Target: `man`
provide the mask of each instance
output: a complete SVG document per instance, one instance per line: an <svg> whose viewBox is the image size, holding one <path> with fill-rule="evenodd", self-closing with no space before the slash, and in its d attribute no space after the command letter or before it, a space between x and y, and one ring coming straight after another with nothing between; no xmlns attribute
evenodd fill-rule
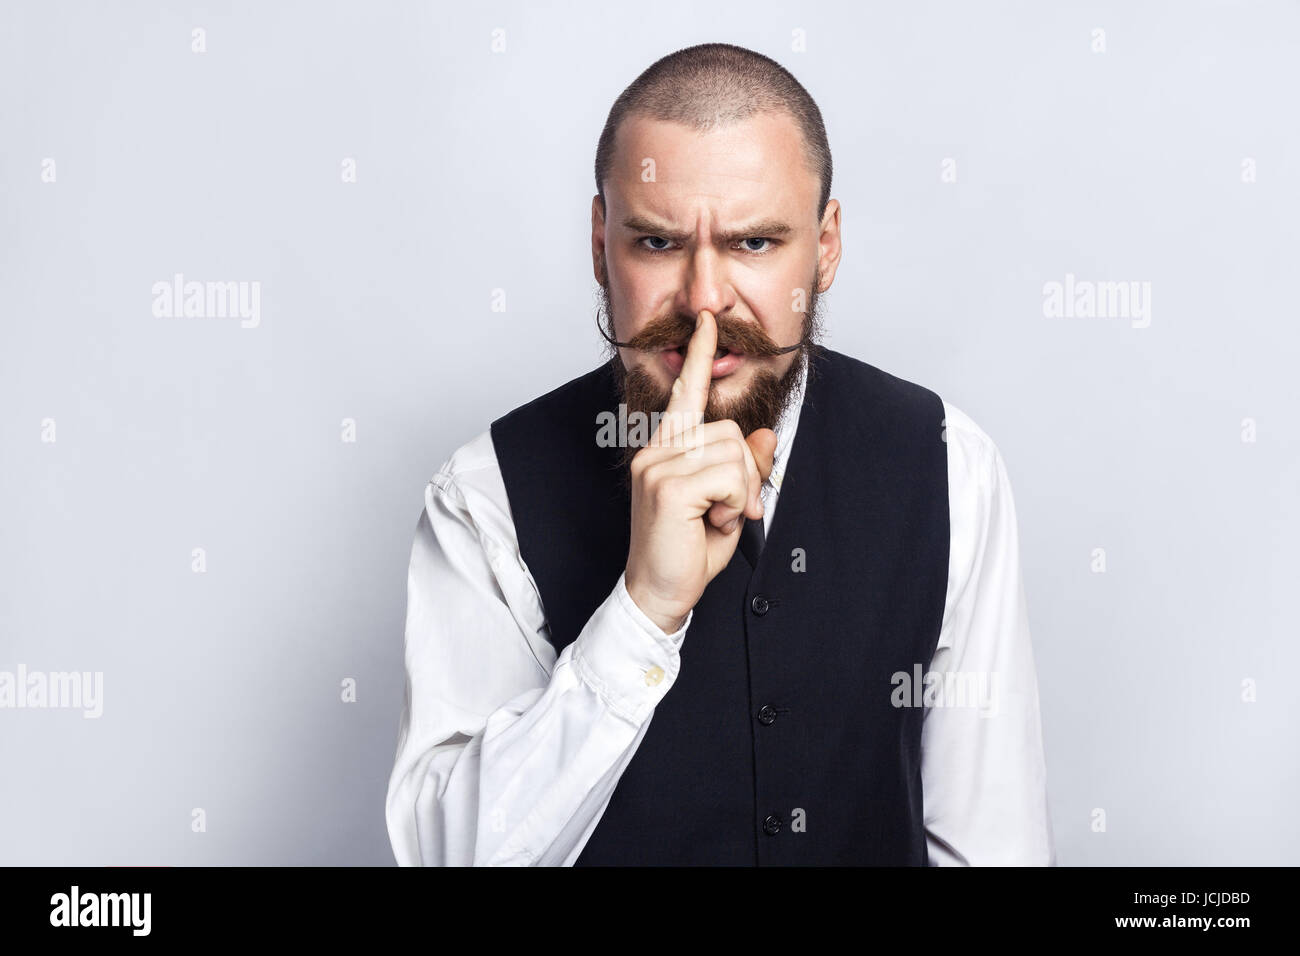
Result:
<svg viewBox="0 0 1300 956"><path fill-rule="evenodd" d="M598 147L591 247L613 351L609 363L508 414L452 456L429 484L411 556L406 629L407 698L387 800L387 825L399 864L627 865L1054 864L1035 678L1010 484L997 447L965 414L930 391L818 345L818 295L831 286L841 255L839 202L830 199L831 159L819 110L800 84L773 60L735 46L710 44L682 50L653 64L615 102Z"/></svg>

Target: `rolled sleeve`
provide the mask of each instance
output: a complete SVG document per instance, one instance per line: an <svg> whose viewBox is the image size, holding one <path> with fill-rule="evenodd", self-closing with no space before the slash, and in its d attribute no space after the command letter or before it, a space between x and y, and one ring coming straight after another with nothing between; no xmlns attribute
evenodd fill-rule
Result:
<svg viewBox="0 0 1300 956"><path fill-rule="evenodd" d="M694 615L690 612L681 628L671 634L665 633L641 611L627 592L624 575L620 575L617 583L606 600L591 617L576 641L572 657L575 671L613 711L634 724L642 723L674 684L680 668L680 647Z"/></svg>

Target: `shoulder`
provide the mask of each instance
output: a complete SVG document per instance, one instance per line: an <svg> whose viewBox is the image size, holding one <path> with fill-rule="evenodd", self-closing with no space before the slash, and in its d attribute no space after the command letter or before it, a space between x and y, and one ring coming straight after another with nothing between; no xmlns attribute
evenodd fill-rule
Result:
<svg viewBox="0 0 1300 956"><path fill-rule="evenodd" d="M981 593L997 588L1014 579L1007 575L1019 559L1015 511L1009 480L998 447L986 431L958 406L944 400L944 438L947 448L947 460L950 541L949 572L943 625L938 647L953 646L957 633L969 628L973 605ZM985 603L996 607L1000 599L995 596Z"/></svg>
<svg viewBox="0 0 1300 956"><path fill-rule="evenodd" d="M933 390L850 356L822 348L810 365L805 407L811 406L834 432L855 435L879 453L896 456L898 467L932 469L942 468L945 448L937 439L942 435L945 407L942 398Z"/></svg>
<svg viewBox="0 0 1300 956"><path fill-rule="evenodd" d="M456 449L431 478L426 488L426 501L430 506L440 502L482 519L495 537L513 540L515 535L498 446L500 442L511 444L529 440L544 440L556 433L545 429L547 419L556 424L571 425L569 411L608 384L609 368L601 366L515 408L493 421L490 427Z"/></svg>
<svg viewBox="0 0 1300 956"><path fill-rule="evenodd" d="M932 424L942 429L940 433L947 447L951 476L967 483L986 473L999 455L995 443L979 424L959 407L928 387L905 379L848 355L823 348L810 369L810 374L825 374L842 388L857 392L857 400L871 402L875 407L909 413L923 422L927 429Z"/></svg>
<svg viewBox="0 0 1300 956"><path fill-rule="evenodd" d="M521 433L527 433L543 424L571 424L575 411L589 409L593 404L608 406L611 395L617 394L617 383L611 363L605 363L506 413L492 423L489 432L514 437Z"/></svg>
<svg viewBox="0 0 1300 956"><path fill-rule="evenodd" d="M573 425L574 410L587 404L596 396L605 396L612 381L609 365L602 365L561 385L542 395L513 409L493 421L488 428L457 449L430 480L430 488L444 494L495 507L509 514L508 500L498 448L499 443L511 445L537 441L548 441Z"/></svg>
<svg viewBox="0 0 1300 956"><path fill-rule="evenodd" d="M950 518L955 564L968 563L967 571L974 570L976 552L990 545L1016 524L1014 497L1006 465L997 445L984 429L960 408L945 400L944 405L945 422L944 434L947 447Z"/></svg>
<svg viewBox="0 0 1300 956"><path fill-rule="evenodd" d="M507 497L490 431L486 430L455 450L432 477L426 487L426 508L430 513L452 511L477 529L481 539L502 542L514 536Z"/></svg>
<svg viewBox="0 0 1300 956"><path fill-rule="evenodd" d="M944 416L944 439L947 444L950 464L950 473L955 473L957 477L972 479L985 474L999 455L997 446L988 434L965 412L948 400L942 400Z"/></svg>
<svg viewBox="0 0 1300 956"><path fill-rule="evenodd" d="M868 395L872 401L896 408L911 408L929 413L938 409L942 401L934 391L920 384L910 381L846 354L822 348L810 365L809 377L825 375L834 383Z"/></svg>
<svg viewBox="0 0 1300 956"><path fill-rule="evenodd" d="M486 484L490 484L494 474L500 477L495 451L491 439L490 431L485 430L455 450L432 477L430 483L441 488L453 488Z"/></svg>
<svg viewBox="0 0 1300 956"><path fill-rule="evenodd" d="M536 585L519 552L517 535L507 494L490 431L484 431L455 450L425 485L425 504L417 531L416 546L428 553L440 553L439 573L447 576L418 578L413 574L407 586L413 589L430 589L429 594L439 594L438 587L450 587L467 596L471 592L493 593L508 606L540 663L550 644L536 637L545 626L545 617Z"/></svg>

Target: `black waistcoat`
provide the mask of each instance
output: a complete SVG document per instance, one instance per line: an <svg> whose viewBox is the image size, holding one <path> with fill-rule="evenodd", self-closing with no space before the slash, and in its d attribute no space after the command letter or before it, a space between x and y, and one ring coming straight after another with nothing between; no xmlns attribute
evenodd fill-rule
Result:
<svg viewBox="0 0 1300 956"><path fill-rule="evenodd" d="M765 545L755 569L739 550L703 593L682 643L680 674L652 715L649 727L576 864L584 865L923 865L927 863L920 768L922 708L892 706L893 674L927 668L937 645L948 577L949 519L942 401L935 393L839 353L821 348L813 357L794 442ZM538 586L557 653L577 638L592 613L606 599L627 564L631 508L617 450L597 444L598 415L619 410L616 378L607 364L498 419L490 427L523 557Z"/></svg>

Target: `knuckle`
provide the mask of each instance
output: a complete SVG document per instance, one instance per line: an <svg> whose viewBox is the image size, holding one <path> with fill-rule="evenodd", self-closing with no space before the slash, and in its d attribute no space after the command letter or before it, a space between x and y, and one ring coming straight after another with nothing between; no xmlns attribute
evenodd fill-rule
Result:
<svg viewBox="0 0 1300 956"><path fill-rule="evenodd" d="M645 446L633 456L629 465L630 474L634 481L639 480L644 480L646 473L657 462L657 457L652 451L653 446Z"/></svg>
<svg viewBox="0 0 1300 956"><path fill-rule="evenodd" d="M748 494L750 482L750 474L747 466L742 462L736 464L736 473L738 486L744 494Z"/></svg>
<svg viewBox="0 0 1300 956"><path fill-rule="evenodd" d="M663 504L675 499L681 487L681 479L675 476L666 476L653 482L651 489L652 497L657 504Z"/></svg>
<svg viewBox="0 0 1300 956"><path fill-rule="evenodd" d="M642 467L639 475L641 484L644 489L652 489L657 485L661 470L658 466L662 463L658 460L648 460Z"/></svg>

